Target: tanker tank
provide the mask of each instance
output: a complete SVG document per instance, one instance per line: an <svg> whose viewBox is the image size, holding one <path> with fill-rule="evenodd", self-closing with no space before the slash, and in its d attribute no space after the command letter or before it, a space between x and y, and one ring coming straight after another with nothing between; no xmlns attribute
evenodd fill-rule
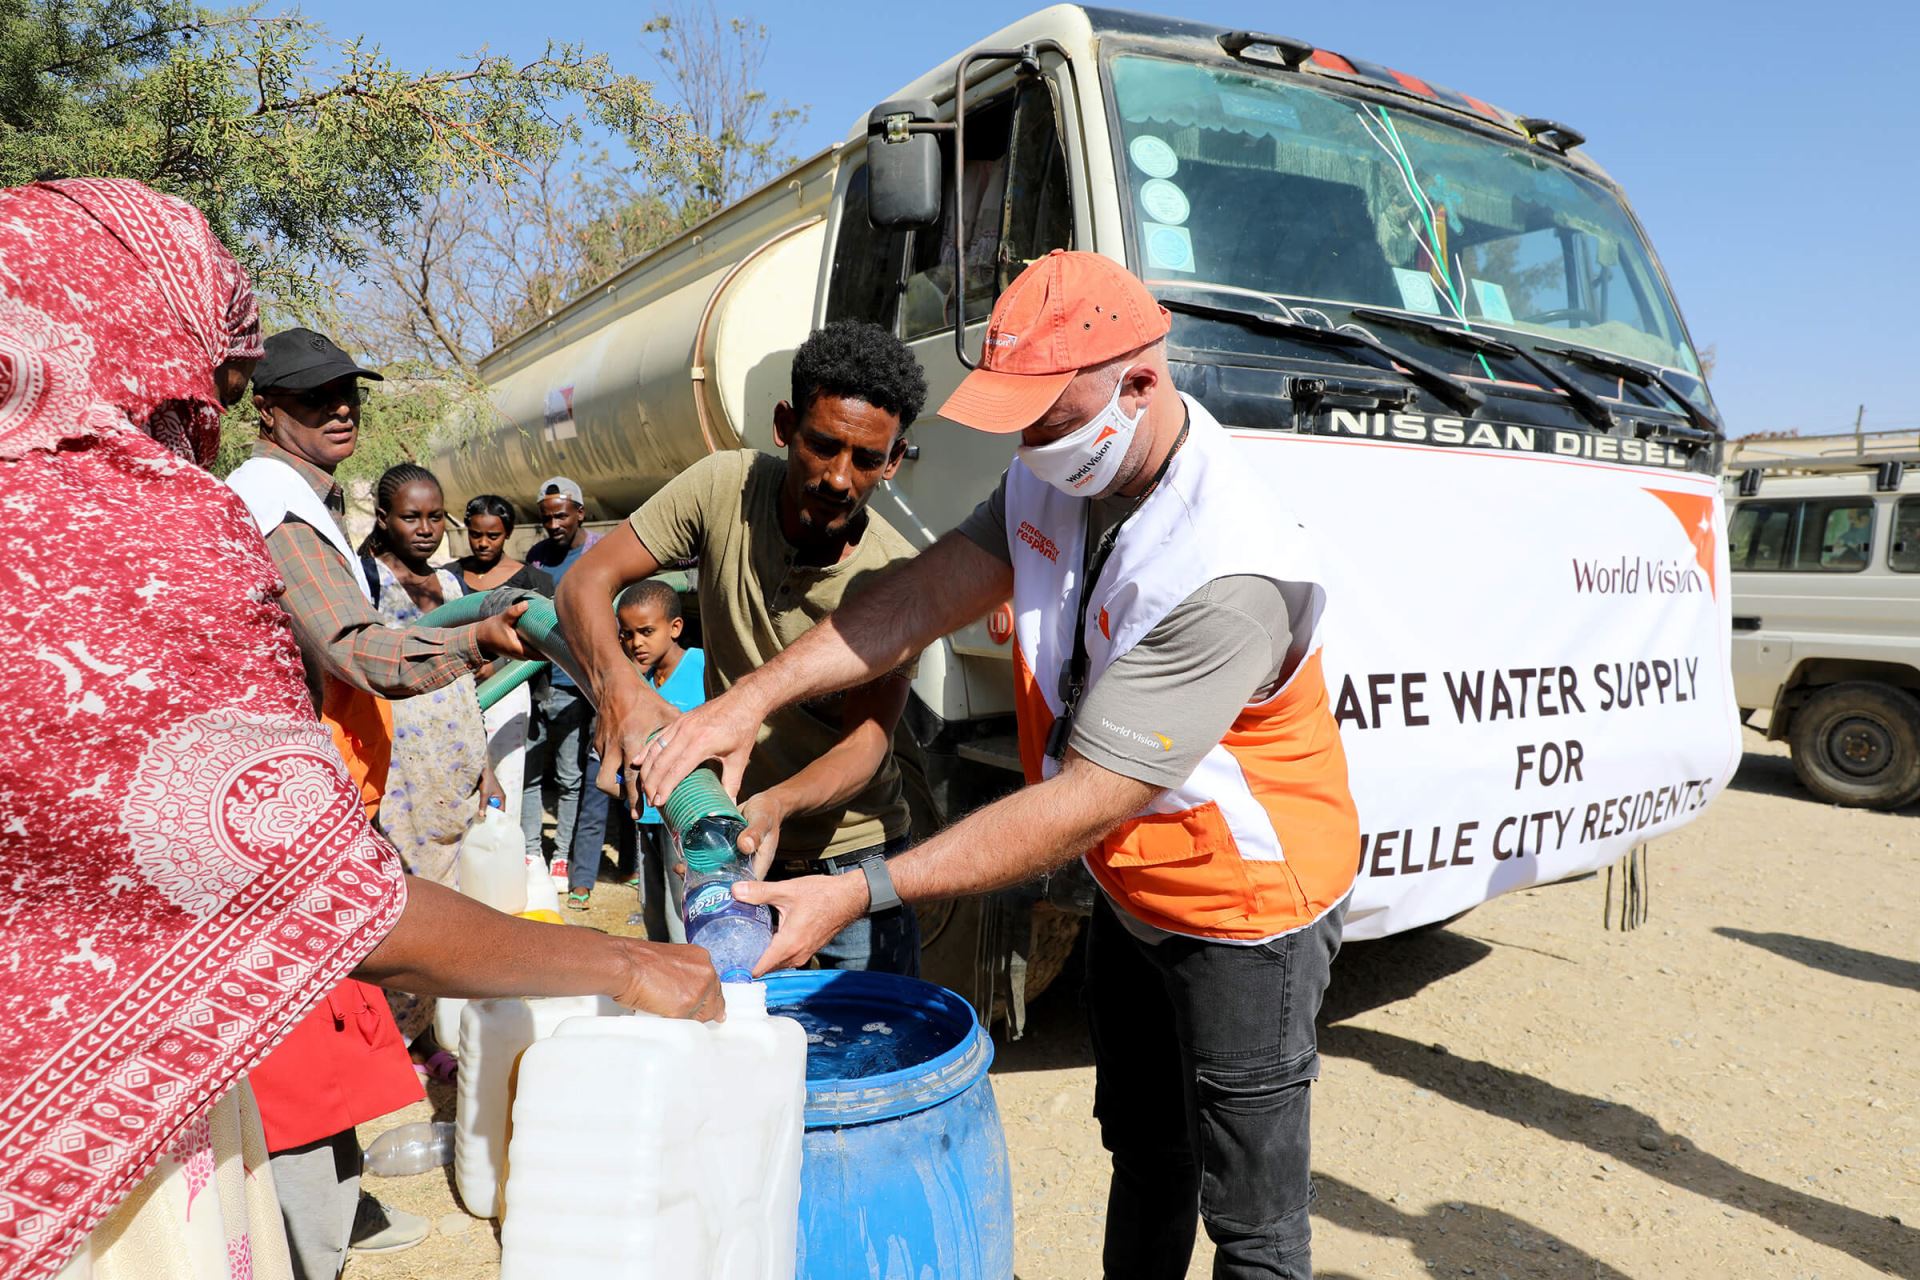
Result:
<svg viewBox="0 0 1920 1280"><path fill-rule="evenodd" d="M789 357L811 328L812 309L792 300L813 297L820 285L825 227L840 147L824 151L740 203L631 264L616 276L493 352L479 366L492 401L437 451L432 463L456 512L476 493L499 493L531 516L536 485L549 476L564 473L581 483L591 521L620 519L691 463L713 451L750 445L771 449L771 411L788 393Z"/></svg>

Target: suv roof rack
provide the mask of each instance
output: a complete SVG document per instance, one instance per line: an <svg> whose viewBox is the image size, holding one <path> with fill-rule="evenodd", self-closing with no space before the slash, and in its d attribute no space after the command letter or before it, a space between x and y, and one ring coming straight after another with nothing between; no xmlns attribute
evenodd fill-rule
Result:
<svg viewBox="0 0 1920 1280"><path fill-rule="evenodd" d="M1843 454L1737 459L1727 462L1724 475L1738 478L1738 497L1756 496L1764 476L1825 475L1872 472L1877 492L1896 492L1901 488L1908 466L1920 468L1920 450L1901 448Z"/></svg>

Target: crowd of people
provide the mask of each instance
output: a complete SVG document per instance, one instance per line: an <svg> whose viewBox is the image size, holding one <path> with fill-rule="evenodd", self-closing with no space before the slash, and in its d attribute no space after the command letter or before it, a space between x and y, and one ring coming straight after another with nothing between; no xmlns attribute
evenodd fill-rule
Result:
<svg viewBox="0 0 1920 1280"><path fill-rule="evenodd" d="M1218 425L1171 381L1166 314L1125 270L1093 254L1056 252L1028 267L994 305L983 363L939 409L950 422L1019 438L1016 463L971 517L920 555L869 503L902 462L928 392L920 364L895 335L859 321L827 324L799 346L770 427L779 452L721 451L695 463L604 534L587 529L588 495L564 474L519 497L474 496L456 520L432 471L405 463L379 477L371 534L350 543L338 470L356 448L365 383L381 379L324 334L298 327L264 338L245 274L191 208L130 181L50 181L0 191L0 501L6 504L0 691L21 723L0 787L0 855L11 878L11 1042L0 1057L0 1277L281 1276L335 1280L349 1252L409 1248L429 1227L362 1192L356 1129L459 1071L433 1029L434 998L598 993L667 1017L723 1018L713 966L683 940L678 875L658 806L693 766L715 759L748 824L739 844L761 880L735 892L776 908L779 928L759 971L797 964L918 973L917 903L1016 884L1082 855L1102 890L1092 927L1087 996L1097 1067L1096 1115L1113 1160L1107 1274L1181 1276L1203 1220L1225 1277L1309 1275L1308 1095L1317 1067L1313 1028L1357 863L1357 824L1318 660L1323 597L1305 541L1240 492ZM1024 789L937 832L913 830L895 745L921 649L1011 598ZM583 911L605 874L637 892L644 939L506 917L456 892L460 844L490 808L503 809ZM575 659L483 710L476 689L498 663L531 656L515 625L525 603L460 627L430 625L442 604L504 586L552 596ZM224 485L208 474L222 414L251 389L261 437ZM697 564L698 644L665 569ZM522 510L541 526L523 562L507 554Z"/></svg>

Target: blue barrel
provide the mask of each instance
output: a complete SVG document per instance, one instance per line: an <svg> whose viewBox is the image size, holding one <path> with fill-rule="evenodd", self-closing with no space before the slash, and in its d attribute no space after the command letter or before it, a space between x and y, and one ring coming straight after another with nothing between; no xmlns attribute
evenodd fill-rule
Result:
<svg viewBox="0 0 1920 1280"><path fill-rule="evenodd" d="M1000 1118L988 1074L993 1047L965 1000L934 984L890 974L840 971L778 972L767 979L768 1012L799 1020L809 1037L797 1272L798 1280L1009 1280L1013 1273L1013 1221L1010 1176Z"/></svg>

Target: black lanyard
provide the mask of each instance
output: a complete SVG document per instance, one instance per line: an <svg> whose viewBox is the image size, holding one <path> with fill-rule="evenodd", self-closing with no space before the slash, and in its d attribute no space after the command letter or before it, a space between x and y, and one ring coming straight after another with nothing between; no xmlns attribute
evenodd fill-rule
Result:
<svg viewBox="0 0 1920 1280"><path fill-rule="evenodd" d="M1045 755L1058 763L1063 761L1079 706L1085 691L1089 656L1086 645L1086 612L1093 585L1103 571L1123 528L1162 481L1186 438L1190 425L1190 414L1174 443L1147 486L1118 521L1111 525L1096 542L1092 536L1094 499L1086 499L1083 534L1082 574L1077 589L1072 655L1068 666L1061 672L1057 691L1062 708L1052 725L1045 744Z"/></svg>

